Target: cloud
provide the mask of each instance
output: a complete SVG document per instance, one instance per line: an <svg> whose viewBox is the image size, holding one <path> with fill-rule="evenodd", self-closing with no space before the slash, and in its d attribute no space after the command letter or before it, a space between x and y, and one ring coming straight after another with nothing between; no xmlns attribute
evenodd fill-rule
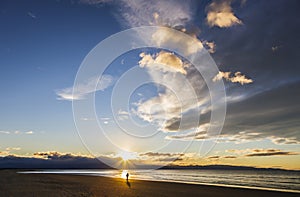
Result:
<svg viewBox="0 0 300 197"><path fill-rule="evenodd" d="M184 60L178 61L179 56L175 54L164 51L154 55L146 54L142 55L140 63L146 70L155 84L163 84L163 86L159 86L160 91L154 96L141 101L136 104L136 109L133 109L135 116L136 115L143 120L151 123L157 125L159 130L166 132L175 132L180 131L180 129L195 127L198 125L198 117L203 111L207 110L210 100L210 96L205 82L201 75L195 67L183 61ZM177 64L176 69L173 69L174 66L171 61L164 61L164 65L155 65L153 62L162 54L172 56L171 60L176 60ZM179 124L171 128L169 125L178 120L181 120ZM188 122L189 125L184 124Z"/></svg>
<svg viewBox="0 0 300 197"><path fill-rule="evenodd" d="M300 141L296 139L298 138L294 137L287 137L289 138L279 137L274 136L270 137L270 140L275 144L300 144Z"/></svg>
<svg viewBox="0 0 300 197"><path fill-rule="evenodd" d="M137 1L135 0L124 0L116 4L122 8L122 18L120 18L120 22L126 22L128 26L133 27L148 25L159 25L173 27L179 26L183 26L190 21L191 21L194 13L194 11L191 5L190 1L183 3L179 0L152 1L142 0Z"/></svg>
<svg viewBox="0 0 300 197"><path fill-rule="evenodd" d="M284 156L293 155L297 155L300 153L295 152L279 150L280 149L275 149L269 148L271 149L240 149L242 150L236 149L226 150L226 152L232 153L238 155L235 157L255 157L272 156Z"/></svg>
<svg viewBox="0 0 300 197"><path fill-rule="evenodd" d="M121 120L128 120L129 119L129 115L130 115L128 111L125 111L120 109L118 112L118 119Z"/></svg>
<svg viewBox="0 0 300 197"><path fill-rule="evenodd" d="M179 157L180 156L184 156L184 154L182 153L165 153L151 152L147 152L145 153L141 153L140 156L144 156L155 157L168 157L175 156Z"/></svg>
<svg viewBox="0 0 300 197"><path fill-rule="evenodd" d="M92 5L96 5L110 3L114 2L114 0L81 0L78 2L85 4Z"/></svg>
<svg viewBox="0 0 300 197"><path fill-rule="evenodd" d="M300 109L299 102L300 98L299 89L299 82L296 83L288 84L263 92L258 93L249 97L233 102L227 104L227 111L226 120L220 135L212 136L207 136L206 132L206 126L196 132L188 132L183 134L171 136L167 136L167 139L176 140L181 140L185 141L190 140L215 140L219 143L236 143L236 144L248 142L268 140L273 143L281 145L286 144L300 144L300 136L298 132L300 128L299 121ZM199 127L209 122L210 113L202 114L200 121L199 122ZM181 119L174 119L168 125L168 129L178 129ZM187 125L186 129L192 128Z"/></svg>
<svg viewBox="0 0 300 197"><path fill-rule="evenodd" d="M108 1L112 5L116 6L118 12L114 14L119 21L121 25L125 26L126 28L131 27L147 26L152 25L164 27L169 27L178 30L194 37L200 32L199 28L192 24L196 10L193 1L187 0L183 4L181 0L148 1L146 0L121 0L119 1ZM185 50L186 54L190 54L194 53L203 48L201 42L193 42L188 41L182 37L166 28L161 28L152 35L151 43L156 43L157 45L166 44L170 47L175 46L176 48L180 47L180 48ZM107 3L107 1L101 1L82 1L85 3L94 5L98 3L100 4ZM145 38L149 36L148 32L144 32L140 36L142 40L146 42ZM146 44L150 44L149 39ZM143 34L148 34L146 36Z"/></svg>
<svg viewBox="0 0 300 197"><path fill-rule="evenodd" d="M225 27L230 27L234 25L237 25L242 24L242 21L235 16L232 10L231 5L231 0L214 0L209 6L208 4L207 10L208 10L206 19L207 23L210 27L217 26L222 28Z"/></svg>
<svg viewBox="0 0 300 197"><path fill-rule="evenodd" d="M170 135L165 137L165 139L172 140L180 140L184 141L197 140L203 140L208 139L211 137L207 135L207 132L209 125L208 123L199 126L196 131L189 132L184 134Z"/></svg>
<svg viewBox="0 0 300 197"><path fill-rule="evenodd" d="M25 134L30 135L35 133L35 132L31 130L27 131L21 131L18 130L14 131L0 131L0 135L1 133L4 134L16 134L14 135Z"/></svg>
<svg viewBox="0 0 300 197"><path fill-rule="evenodd" d="M120 15L116 16L119 20L121 24L125 23L127 27L132 27L152 25L160 25L173 27L177 26L181 26L192 20L195 10L191 4L191 1L189 0L187 2L183 3L179 0L150 1L144 0L118 0L120 1L112 0L82 0L79 2L91 5L100 5L104 4L109 3L117 7Z"/></svg>
<svg viewBox="0 0 300 197"><path fill-rule="evenodd" d="M251 76L255 76L255 82L239 72L231 73L226 78L226 72L222 72L217 80L225 79L231 82L244 84L254 83L250 86L234 86L228 83L226 92L229 99L227 116L220 142L232 142L236 143L267 139L277 144L298 144L300 140L299 132L299 114L297 86L291 85L295 88L289 88L287 92L278 86L293 83L298 79L297 73L299 69L297 60L297 48L294 42L293 36L286 36L287 34L294 35L297 28L297 23L285 23L298 17L297 10L297 5L295 1L270 3L264 2L254 3L248 0L247 7L242 14L243 22L248 25L236 31L222 31L222 37L217 29L210 31L208 38L218 44L218 53L213 54L216 62L224 67L223 70L231 71L234 65L234 70L241 70ZM162 120L160 126L165 131L177 131L182 120L181 115L196 106L202 106L201 114L209 115L209 110L204 101L198 105L183 104L175 98L171 91L166 91L146 101L140 102L137 109L137 114L144 120L153 122ZM172 27L183 32L189 32L187 26L193 19L194 13L191 4L179 5L181 11L189 16L187 20L179 20L169 17L171 22L168 22L166 15L161 13L157 7L157 3L141 1L142 2L130 1L129 3L123 2L118 4L118 10L125 10L125 18L121 13L118 19L130 27L142 25L157 24ZM231 1L213 1L207 7L207 22L209 26L226 27L243 23L232 10ZM169 79L173 86L177 86L184 91L181 81L172 79L170 74L162 75L152 70L148 73L158 82L163 82ZM175 42L177 40L162 30L152 39L153 43ZM151 106L158 105L160 101L165 108L157 108L151 116ZM185 92L178 95L186 100L192 95ZM194 77L190 68L186 68L187 78ZM205 138L204 132L198 134L198 139ZM286 47L276 51L276 46L282 45ZM271 46L275 47L276 57L271 50ZM178 46L183 46L184 42L176 42ZM191 125L185 124L185 129L190 129ZM196 80L190 80L195 88ZM197 95L201 95L201 91L197 91ZM183 135L176 138L184 139ZM150 7L144 5L153 3ZM282 7L279 11L276 7ZM203 43L204 47L210 48ZM169 6L170 11L173 5ZM210 14L210 24L208 19ZM181 25L171 25L176 23ZM285 42L280 44L280 40ZM204 113L205 108L208 112Z"/></svg>
<svg viewBox="0 0 300 197"><path fill-rule="evenodd" d="M22 149L19 147L8 147L4 150L9 151L18 151Z"/></svg>
<svg viewBox="0 0 300 197"><path fill-rule="evenodd" d="M281 46L272 46L271 48L272 52L275 52L279 50L280 47L281 49Z"/></svg>
<svg viewBox="0 0 300 197"><path fill-rule="evenodd" d="M76 87L70 87L56 91L56 93L58 97L57 99L60 100L70 100L68 101L76 100L80 100L85 99L85 97L86 95L100 90L102 91L109 87L113 82L113 77L109 75L104 75L99 79L98 77L94 77L87 80L86 81L85 83L77 85Z"/></svg>
<svg viewBox="0 0 300 197"><path fill-rule="evenodd" d="M238 157L234 156L228 155L230 156L225 156L222 158L229 159L236 159Z"/></svg>
<svg viewBox="0 0 300 197"><path fill-rule="evenodd" d="M185 30L184 33L195 38L196 39L187 39L187 37L171 29L163 27L162 27L157 30L157 31L153 33L151 42L155 43L156 45L161 46L163 45L169 47L167 48L175 49L179 49L179 51L183 52L186 56L194 54L202 50L203 48L203 44L196 38L197 34L194 32Z"/></svg>
<svg viewBox="0 0 300 197"><path fill-rule="evenodd" d="M284 156L293 155L297 155L299 154L295 152L283 151L274 149L260 150L262 149L257 149L252 151L256 153L253 153L245 155L247 157L256 157L273 156Z"/></svg>
<svg viewBox="0 0 300 197"><path fill-rule="evenodd" d="M158 164L159 163L169 164L170 162L174 162L183 161L186 156L188 156L183 153L168 153L150 152L145 152L147 153L143 153L139 154L139 158L142 160L147 160L149 162L153 164L154 163Z"/></svg>
<svg viewBox="0 0 300 197"><path fill-rule="evenodd" d="M30 131L25 132L25 134L30 135L34 134L34 132L30 130Z"/></svg>
<svg viewBox="0 0 300 197"><path fill-rule="evenodd" d="M206 158L208 159L220 159L220 156L210 156L208 157Z"/></svg>
<svg viewBox="0 0 300 197"><path fill-rule="evenodd" d="M253 80L248 78L240 72L236 72L235 71L234 76L230 76L231 74L231 72L225 72L219 71L219 72L213 79L214 82L217 81L221 80L223 78L233 83L239 83L243 85L246 84L252 83L253 81Z"/></svg>
<svg viewBox="0 0 300 197"><path fill-rule="evenodd" d="M34 157L47 159L54 160L58 160L56 159L62 160L66 159L81 158L92 158L94 157L83 155L78 155L70 153L62 153L55 151L50 151L46 152L37 152L33 154Z"/></svg>
<svg viewBox="0 0 300 197"><path fill-rule="evenodd" d="M36 15L31 12L28 12L27 15L34 19L38 18L36 16Z"/></svg>
<svg viewBox="0 0 300 197"><path fill-rule="evenodd" d="M159 53L152 56L153 55L142 53L140 55L141 59L139 62L140 67L150 67L153 69L161 70L163 72L177 72L186 75L187 73L185 69L185 68L189 66L189 64L185 63L177 56L173 53L168 52L164 51L159 52Z"/></svg>
<svg viewBox="0 0 300 197"><path fill-rule="evenodd" d="M237 141L243 139L248 141L251 140L259 140L268 139L273 142L279 144L300 144L300 138L299 132L300 126L299 122L300 114L300 109L299 102L300 98L299 89L299 82L295 83L287 84L274 89L256 94L251 97L241 101L233 103L227 105L227 110L226 121L222 133L224 135L230 136Z"/></svg>
<svg viewBox="0 0 300 197"><path fill-rule="evenodd" d="M208 42L210 41L204 41L201 43L205 46L206 46L207 49L209 53L215 53L216 51L216 45L214 41Z"/></svg>

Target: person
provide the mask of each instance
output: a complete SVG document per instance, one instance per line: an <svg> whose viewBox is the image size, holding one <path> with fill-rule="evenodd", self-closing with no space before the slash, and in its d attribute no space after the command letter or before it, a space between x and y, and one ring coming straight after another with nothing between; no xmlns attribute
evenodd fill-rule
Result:
<svg viewBox="0 0 300 197"><path fill-rule="evenodd" d="M126 177L127 181L129 177L129 173L127 172Z"/></svg>

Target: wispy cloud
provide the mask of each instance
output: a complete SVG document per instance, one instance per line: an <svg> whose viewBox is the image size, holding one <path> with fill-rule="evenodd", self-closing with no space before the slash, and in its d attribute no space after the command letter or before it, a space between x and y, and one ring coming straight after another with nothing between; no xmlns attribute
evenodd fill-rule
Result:
<svg viewBox="0 0 300 197"><path fill-rule="evenodd" d="M122 0L118 1L114 0L81 0L82 3L93 5L108 3L112 4L118 7L122 12L117 17L120 21L120 23L130 27L134 27L148 25L160 25L167 26L171 27L182 26L189 22L192 18L194 14L194 9L191 5L191 1L189 0L184 3L182 1L178 0L150 1L144 0Z"/></svg>
<svg viewBox="0 0 300 197"><path fill-rule="evenodd" d="M282 46L272 46L271 48L272 52L275 52L279 50Z"/></svg>
<svg viewBox="0 0 300 197"><path fill-rule="evenodd" d="M207 17L206 19L207 23L210 27L217 26L222 28L225 27L230 27L234 25L241 24L242 24L242 21L236 17L232 10L231 5L231 1L233 0L214 0L207 8Z"/></svg>
<svg viewBox="0 0 300 197"><path fill-rule="evenodd" d="M26 13L29 14L27 15L34 19L38 18L36 16L36 15L31 12Z"/></svg>
<svg viewBox="0 0 300 197"><path fill-rule="evenodd" d="M197 39L197 32L193 32L192 30L180 29L180 31L184 32L184 33L189 35L195 39L186 39L186 37L181 35L180 33L169 28L160 27L156 32L154 32L151 36L152 38L151 43L154 43L159 46L167 46L170 48L174 48L178 49L187 56L190 55L194 54L202 50L203 49L203 45L201 41Z"/></svg>
<svg viewBox="0 0 300 197"><path fill-rule="evenodd" d="M261 149L257 149L253 150L254 153L247 154L244 156L249 157L256 157L273 156L284 156L293 155L297 155L299 154L295 152L283 151L275 149L269 149L265 150Z"/></svg>
<svg viewBox="0 0 300 197"><path fill-rule="evenodd" d="M17 130L13 131L0 131L0 134L15 134L13 135L25 134L30 135L35 133L35 132L31 130L27 131L22 131Z"/></svg>
<svg viewBox="0 0 300 197"><path fill-rule="evenodd" d="M121 120L128 120L129 118L130 113L127 111L119 109L118 114L118 119Z"/></svg>
<svg viewBox="0 0 300 197"><path fill-rule="evenodd" d="M0 133L5 134L10 134L12 132L8 131L0 131Z"/></svg>
<svg viewBox="0 0 300 197"><path fill-rule="evenodd" d="M70 100L68 101L76 100L80 100L85 99L85 96L96 91L102 90L102 91L109 87L113 82L113 77L110 75L104 75L99 79L98 77L94 77L87 80L86 81L85 83L77 85L76 87L70 87L55 91L58 97L57 99L60 100Z"/></svg>
<svg viewBox="0 0 300 197"><path fill-rule="evenodd" d="M278 149L274 149L271 148L267 149L234 149L226 150L226 152L235 154L236 157L256 157L273 156L286 156L293 155L297 155L300 153L289 151L285 151Z"/></svg>
<svg viewBox="0 0 300 197"><path fill-rule="evenodd" d="M19 147L8 147L4 150L9 151L18 151L22 149Z"/></svg>

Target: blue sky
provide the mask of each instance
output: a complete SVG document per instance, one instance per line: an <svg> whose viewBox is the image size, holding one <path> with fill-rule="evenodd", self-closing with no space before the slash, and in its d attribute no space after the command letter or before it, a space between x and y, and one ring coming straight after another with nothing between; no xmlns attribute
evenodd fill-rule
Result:
<svg viewBox="0 0 300 197"><path fill-rule="evenodd" d="M135 141L127 141L133 147L120 146L126 151L131 151L136 160L155 154L163 161L168 153L170 158L179 158L179 165L220 163L225 164L263 166L270 167L295 168L299 162L299 84L299 60L297 56L299 43L299 24L297 10L298 2L277 0L272 2L235 0L217 1L163 1L159 2L143 1L119 1L83 0L81 1L0 1L0 64L1 68L0 77L1 98L0 103L0 156L14 155L31 157L36 152L58 151L62 154L68 153L90 155L78 136L73 117L72 102L84 102L85 96L90 97L89 87L83 84L86 89L82 98L68 99L78 71L85 57L97 44L112 35L126 29L147 25L165 26L195 37L213 59L219 70L213 81L217 83L224 81L227 101L227 115L219 141L211 152L203 157L198 156L199 148L204 141L215 142L215 136L206 136L205 132L209 125L206 118L210 115L209 103L204 99L199 101L203 117L196 129L187 124L182 131L178 130L178 122L183 121L172 110L176 108L176 101L174 95L164 87L151 84L138 89L131 95L127 109L116 108L115 121L110 107L111 94L119 78L129 70L135 67L148 74L148 77L156 82L164 82L163 77L177 76L169 83L180 89L179 76L185 76L191 83L199 95L208 95L207 88L203 83L203 78L194 74L194 67L190 65L184 57L166 50L147 48L131 51L115 59L107 68L104 74L108 77L105 85L96 91L96 109L98 120L121 145L119 131L116 121L120 123L134 134L140 134L139 130L132 124L130 118L143 125L150 125L151 129L141 129L141 134L146 135L153 130L158 131L158 136L146 143ZM120 154L118 148L107 145L107 139L96 139L99 146L97 154L104 158L117 159ZM175 34L168 32L161 42L169 42L173 39L185 52L190 50L188 43L179 41ZM191 109L196 106L187 102L182 108L186 116L192 117ZM190 149L183 155L179 154L190 141L194 141ZM161 144L172 142L171 146L165 149L156 149ZM82 116L82 121L90 128L89 122L91 117ZM183 91L178 95L185 99L190 94ZM281 157L288 157L292 163L286 164ZM156 108L152 105L156 103L161 104ZM259 152L261 156L250 156ZM230 155L235 159L225 159ZM143 76L136 76L136 81ZM126 90L127 83L122 84ZM162 106L166 111L161 113Z"/></svg>

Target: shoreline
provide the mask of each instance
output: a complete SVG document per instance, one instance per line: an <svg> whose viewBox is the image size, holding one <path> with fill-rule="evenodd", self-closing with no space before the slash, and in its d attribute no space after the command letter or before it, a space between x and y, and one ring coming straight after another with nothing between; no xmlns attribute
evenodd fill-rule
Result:
<svg viewBox="0 0 300 197"><path fill-rule="evenodd" d="M140 180L130 179L127 183L126 179L97 176L91 176L55 174L23 174L17 173L17 170L0 170L0 196L71 196L182 196L186 195L191 196L199 196L234 197L241 196L245 197L256 196L289 197L299 196L299 193L294 193L275 191L260 190L241 188L235 188L184 183L180 183L156 181Z"/></svg>
<svg viewBox="0 0 300 197"><path fill-rule="evenodd" d="M204 186L222 187L236 189L234 188L242 189L259 190L263 191L267 191L282 192L299 194L300 192L299 190L287 189L281 189L253 186L233 185L225 184L203 183L198 182L186 181L166 180L152 180L145 178L146 179L140 178L132 178L129 180L145 181L162 182L169 183L188 184ZM38 170L40 171L36 171L32 170L34 171L19 171L16 173L25 174L48 174L67 175L86 176L100 177L104 177L118 179L123 179L122 177L118 177L102 175L97 175L93 172L89 173L77 172L56 172L46 171Z"/></svg>

